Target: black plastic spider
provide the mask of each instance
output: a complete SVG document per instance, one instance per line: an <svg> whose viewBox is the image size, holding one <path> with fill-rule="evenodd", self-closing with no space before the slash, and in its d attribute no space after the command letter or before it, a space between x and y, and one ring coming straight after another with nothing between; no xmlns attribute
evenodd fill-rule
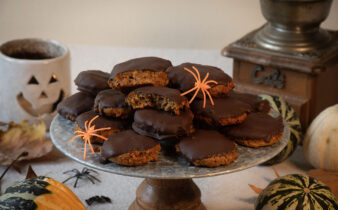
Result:
<svg viewBox="0 0 338 210"><path fill-rule="evenodd" d="M102 182L99 179L89 173L96 173L94 174L98 175L98 172L94 170L90 169L86 167L84 167L81 172L77 169L73 169L68 171L63 172L63 174L74 173L75 175L70 177L63 181L63 183L65 183L69 180L73 178L76 178L76 180L74 184L74 188L76 188L78 180L81 179L86 179L90 180L93 184L95 184L95 180L99 182Z"/></svg>
<svg viewBox="0 0 338 210"><path fill-rule="evenodd" d="M85 200L86 202L89 206L93 204L94 202L101 203L111 203L111 199L108 197L104 196L100 196L96 195L97 196L94 196L90 198Z"/></svg>

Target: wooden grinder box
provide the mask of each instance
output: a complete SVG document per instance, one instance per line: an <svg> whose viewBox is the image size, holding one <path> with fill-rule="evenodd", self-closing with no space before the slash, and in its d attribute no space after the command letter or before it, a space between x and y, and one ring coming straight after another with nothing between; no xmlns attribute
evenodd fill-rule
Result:
<svg viewBox="0 0 338 210"><path fill-rule="evenodd" d="M222 51L222 55L233 58L234 60L233 71L233 75L235 82L235 91L257 94L268 94L281 96L289 103L293 106L300 118L304 130L318 113L328 106L338 103L338 32L334 31L328 31L332 37L331 44L325 48L303 52L283 52L264 48L255 42L254 35L261 29L257 29L235 42L226 47Z"/></svg>

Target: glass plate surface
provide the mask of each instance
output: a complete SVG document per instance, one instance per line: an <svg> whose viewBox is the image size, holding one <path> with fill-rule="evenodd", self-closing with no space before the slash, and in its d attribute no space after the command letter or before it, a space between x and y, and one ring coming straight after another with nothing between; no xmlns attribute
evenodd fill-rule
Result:
<svg viewBox="0 0 338 210"><path fill-rule="evenodd" d="M67 156L78 162L90 167L100 170L116 174L128 176L159 179L179 179L205 177L226 174L246 169L263 163L278 154L287 144L289 140L290 132L285 120L284 123L284 129L281 141L271 146L256 148L251 148L238 145L238 159L234 162L226 166L222 166L214 168L200 167L190 166L188 162L182 157L178 155L172 156L166 156L160 151L158 162L150 162L144 165L133 167L121 166L114 163L103 164L99 162L99 154L92 154L87 146L87 156L85 160L83 158L84 146L84 142L78 138L71 143L67 143L74 135L74 122L68 120L59 115L57 115L53 120L51 124L50 131L51 138L57 149L58 149ZM271 110L270 115L277 117L278 113Z"/></svg>

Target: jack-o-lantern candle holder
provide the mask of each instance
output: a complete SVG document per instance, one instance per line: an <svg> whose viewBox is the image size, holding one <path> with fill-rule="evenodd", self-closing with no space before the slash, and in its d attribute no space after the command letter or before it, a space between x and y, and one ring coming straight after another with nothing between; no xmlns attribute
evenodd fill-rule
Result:
<svg viewBox="0 0 338 210"><path fill-rule="evenodd" d="M48 127L56 112L56 105L70 94L70 54L68 49L56 41L39 39L21 39L11 41L4 43L0 46L0 84L1 88L0 95L0 121L7 122L12 121L19 122L23 120L36 121L41 118L44 120Z"/></svg>

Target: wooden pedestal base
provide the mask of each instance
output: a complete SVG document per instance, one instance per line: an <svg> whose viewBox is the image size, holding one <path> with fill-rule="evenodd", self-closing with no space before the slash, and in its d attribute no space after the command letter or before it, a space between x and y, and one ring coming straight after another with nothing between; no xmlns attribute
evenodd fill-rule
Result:
<svg viewBox="0 0 338 210"><path fill-rule="evenodd" d="M201 203L201 193L199 189L192 179L180 179L176 180L156 179L152 179L146 178L139 186L136 192L136 199L129 208L129 210L206 210L205 206Z"/></svg>

